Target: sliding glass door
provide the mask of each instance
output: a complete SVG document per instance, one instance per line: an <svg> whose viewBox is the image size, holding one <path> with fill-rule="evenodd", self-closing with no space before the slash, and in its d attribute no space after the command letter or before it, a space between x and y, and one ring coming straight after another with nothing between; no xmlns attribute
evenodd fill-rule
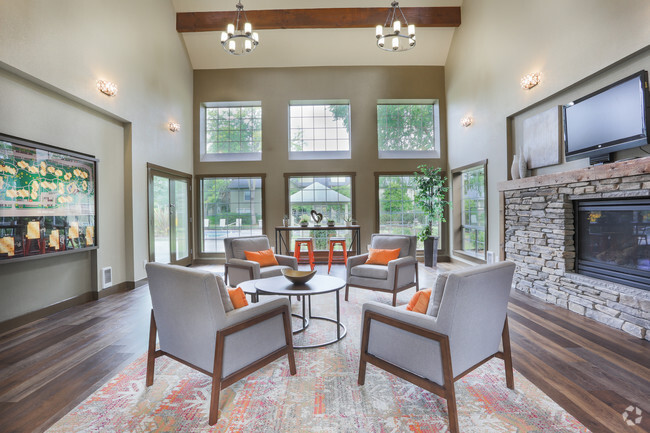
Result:
<svg viewBox="0 0 650 433"><path fill-rule="evenodd" d="M191 175L186 174L148 164L149 214L149 251L150 261L183 265L191 264L192 247L191 240Z"/></svg>

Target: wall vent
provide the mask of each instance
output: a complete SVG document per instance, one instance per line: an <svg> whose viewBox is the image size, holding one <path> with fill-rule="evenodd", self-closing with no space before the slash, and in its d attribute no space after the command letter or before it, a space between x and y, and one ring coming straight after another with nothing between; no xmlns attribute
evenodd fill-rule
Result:
<svg viewBox="0 0 650 433"><path fill-rule="evenodd" d="M102 288L107 288L112 286L112 267L105 267L101 269L102 277Z"/></svg>

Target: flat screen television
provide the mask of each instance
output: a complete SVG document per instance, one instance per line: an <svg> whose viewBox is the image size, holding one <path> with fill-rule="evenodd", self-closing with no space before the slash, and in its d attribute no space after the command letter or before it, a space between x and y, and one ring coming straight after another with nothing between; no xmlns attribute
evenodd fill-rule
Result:
<svg viewBox="0 0 650 433"><path fill-rule="evenodd" d="M649 120L648 73L644 70L623 79L568 104L563 107L565 155L567 161L589 157L593 163L613 152L649 144L647 127Z"/></svg>

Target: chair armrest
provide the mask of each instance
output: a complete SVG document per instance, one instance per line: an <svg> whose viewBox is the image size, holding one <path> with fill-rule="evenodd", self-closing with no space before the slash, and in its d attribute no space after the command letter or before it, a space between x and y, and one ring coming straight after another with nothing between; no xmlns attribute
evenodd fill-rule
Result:
<svg viewBox="0 0 650 433"><path fill-rule="evenodd" d="M254 303L244 307L230 311L231 312L226 313L226 320L223 328L229 327L253 318L280 307L285 306L288 308L290 314L290 303L287 297L274 296L272 297L264 297L260 302Z"/></svg>
<svg viewBox="0 0 650 433"><path fill-rule="evenodd" d="M387 281L392 285L392 289L395 290L400 280L402 280L402 285L406 283L406 277L410 276L410 283L412 283L415 276L415 266L417 266L417 260L410 256L394 259L388 262L388 272ZM408 272L405 277L401 273ZM402 278L395 278L400 277Z"/></svg>
<svg viewBox="0 0 650 433"><path fill-rule="evenodd" d="M355 266L361 265L361 264L365 263L368 257L368 253L349 257L348 256L346 273L347 275L347 280L345 281L349 282L350 281L351 273L351 269Z"/></svg>
<svg viewBox="0 0 650 433"><path fill-rule="evenodd" d="M296 270L298 265L297 260L294 256L282 255L276 254L275 256L277 261L279 265L289 266L293 269Z"/></svg>
<svg viewBox="0 0 650 433"><path fill-rule="evenodd" d="M446 330L440 329L442 327L437 322L437 318L426 314L418 313L372 301L363 304L362 311L362 321L365 320L366 312L373 312L407 324L421 328L444 335L446 334Z"/></svg>
<svg viewBox="0 0 650 433"><path fill-rule="evenodd" d="M249 269L253 269L254 278L259 278L260 272L260 266L259 262L234 258L233 258L224 265L232 268Z"/></svg>

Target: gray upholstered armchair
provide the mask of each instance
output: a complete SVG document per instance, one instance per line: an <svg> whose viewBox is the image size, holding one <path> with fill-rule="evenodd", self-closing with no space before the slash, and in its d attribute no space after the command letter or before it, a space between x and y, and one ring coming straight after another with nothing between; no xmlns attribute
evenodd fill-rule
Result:
<svg viewBox="0 0 650 433"><path fill-rule="evenodd" d="M454 382L493 357L504 359L507 388L514 389L513 375L507 317L507 307L515 265L509 261L495 264L478 266L439 276L426 314L408 311L403 307L393 307L374 302L364 304L362 312L362 339L358 383L363 386L365 380L366 362L371 363L446 399L448 407L450 432L455 433L459 431L455 397Z"/></svg>
<svg viewBox="0 0 650 433"><path fill-rule="evenodd" d="M220 390L228 386L278 358L287 354L291 375L296 374L290 317L290 304L287 298L265 298L261 302L234 310L222 278L206 271L156 263L148 263L146 267L152 304L146 383L147 387L153 384L155 358L166 355L212 377L212 391L209 418L209 425L217 423ZM158 335L160 349L156 351L156 335Z"/></svg>
<svg viewBox="0 0 650 433"><path fill-rule="evenodd" d="M367 264L368 254L359 255L348 258L347 267L347 281L345 292L345 300L348 301L349 287L352 286L367 289L392 293L393 295L392 305L396 306L396 298L398 293L411 287L419 288L418 275L418 266L416 258L416 252L417 240L415 236L380 234L373 234L371 238L371 249L393 249L400 248L400 253L398 259L389 262L387 266Z"/></svg>
<svg viewBox="0 0 650 433"><path fill-rule="evenodd" d="M297 261L296 257L274 254L278 262L278 266L268 266L261 268L258 262L246 260L245 251L250 251L250 252L266 250L270 248L269 242L267 237L263 235L261 236L255 236L231 238L225 238L224 243L226 260L225 269L225 281L232 286L237 286L240 282L255 279L265 278L282 275L281 270L285 268L297 270Z"/></svg>

